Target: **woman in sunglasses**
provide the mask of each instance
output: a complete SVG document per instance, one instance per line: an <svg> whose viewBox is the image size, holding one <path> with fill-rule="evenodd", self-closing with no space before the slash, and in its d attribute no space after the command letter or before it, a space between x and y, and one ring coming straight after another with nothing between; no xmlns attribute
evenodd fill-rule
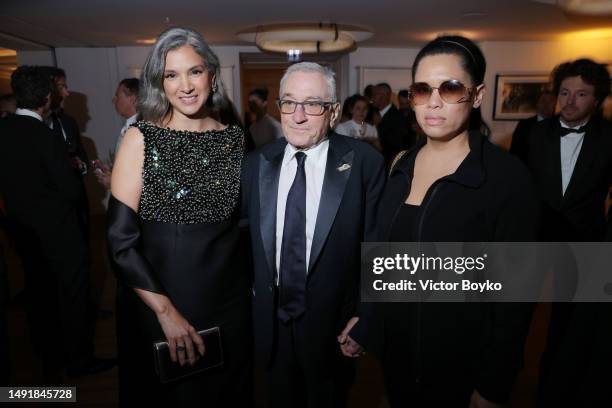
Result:
<svg viewBox="0 0 612 408"><path fill-rule="evenodd" d="M469 122L471 117L481 120L478 111L485 94L484 78L486 63L481 50L470 40L457 36L444 36L431 41L418 53L413 66L413 84L410 89L411 102L418 123L425 135L412 150L400 153L391 166L389 179L379 207L379 241L402 242L466 242L535 241L537 204L527 171L520 162L493 144L478 131L480 123ZM523 346L531 316L531 305L517 303L382 303L370 306L350 332L346 330L338 339L346 356L357 356L362 350L360 344L381 357L388 397L391 407L495 407L508 399L515 378L522 363Z"/></svg>

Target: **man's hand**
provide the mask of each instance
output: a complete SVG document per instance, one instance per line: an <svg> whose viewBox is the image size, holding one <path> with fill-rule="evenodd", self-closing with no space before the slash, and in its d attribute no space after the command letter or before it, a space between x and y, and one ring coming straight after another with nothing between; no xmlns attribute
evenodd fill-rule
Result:
<svg viewBox="0 0 612 408"><path fill-rule="evenodd" d="M111 178L112 174L110 170L109 170L105 172L100 172L96 171L95 174L97 180L106 190L110 190Z"/></svg>
<svg viewBox="0 0 612 408"><path fill-rule="evenodd" d="M346 326L342 332L337 338L342 352L345 356L353 358L359 357L360 355L364 354L364 350L362 346L352 339L348 334L355 324L358 322L359 318L357 317L352 317L348 322Z"/></svg>
<svg viewBox="0 0 612 408"><path fill-rule="evenodd" d="M497 404L485 399L485 398L481 396L477 390L474 390L472 394L469 406L469 408L502 408L503 406L504 405Z"/></svg>

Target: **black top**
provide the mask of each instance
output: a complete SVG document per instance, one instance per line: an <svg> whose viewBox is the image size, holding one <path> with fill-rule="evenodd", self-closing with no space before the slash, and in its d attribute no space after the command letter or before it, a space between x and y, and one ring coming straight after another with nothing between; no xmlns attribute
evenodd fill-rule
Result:
<svg viewBox="0 0 612 408"><path fill-rule="evenodd" d="M534 187L526 167L518 160L500 148L490 143L486 137L477 132L471 132L469 138L470 151L455 172L434 182L427 192L421 204L421 208L415 240L425 242L500 242L535 241L537 228L538 208ZM410 191L417 153L426 143L426 139L421 139L414 148L405 154L395 165L390 175L379 207L378 226L378 241L388 241L390 232L399 209Z"/></svg>
<svg viewBox="0 0 612 408"><path fill-rule="evenodd" d="M415 222L418 216L420 210L420 206L404 203L400 207L396 220L392 227L389 237L389 242L407 242L414 241L415 237L414 236Z"/></svg>
<svg viewBox="0 0 612 408"><path fill-rule="evenodd" d="M179 131L160 127L148 122L140 121L133 125L138 128L144 136L145 152L143 175L143 189L140 201L139 216L145 220L184 224L190 224L208 222L217 222L229 219L233 213L238 201L241 164L244 150L244 134L242 129L236 126L232 126L225 129L200 132Z"/></svg>
<svg viewBox="0 0 612 408"><path fill-rule="evenodd" d="M450 392L451 387L468 398L474 388L487 399L496 402L506 402L522 361L522 352L531 317L531 305L518 303L471 303L461 304L439 303L384 303L379 306L363 307L359 322L350 333L351 337L374 353L380 354L388 383L390 400L401 401L402 388L411 383L430 391L423 396L425 402L438 398L440 391ZM434 182L425 195L418 212L411 221L414 226L412 240L424 242L530 242L536 239L538 212L537 200L527 169L518 159L492 144L481 133L471 132L469 136L470 151L455 172ZM406 223L404 202L410 191L417 153L427 141L422 139L396 163L390 174L379 207L377 221L379 242L393 241ZM393 387L394 378L401 386ZM406 400L397 406L408 405Z"/></svg>

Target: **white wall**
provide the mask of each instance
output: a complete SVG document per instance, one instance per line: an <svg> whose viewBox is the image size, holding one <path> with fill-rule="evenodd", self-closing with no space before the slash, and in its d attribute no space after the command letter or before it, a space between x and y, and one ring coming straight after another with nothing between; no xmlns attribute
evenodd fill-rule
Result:
<svg viewBox="0 0 612 408"><path fill-rule="evenodd" d="M414 59L418 52L418 48L359 48L349 55L349 70L348 74L349 80L349 96L358 92L363 92L363 89L358 89L359 85L359 67L382 68L407 68L411 67ZM411 82L411 79L407 78L406 83L408 86Z"/></svg>
<svg viewBox="0 0 612 408"><path fill-rule="evenodd" d="M17 61L18 65L29 65L54 66L54 60L53 51L50 50L46 51L18 51L17 56Z"/></svg>

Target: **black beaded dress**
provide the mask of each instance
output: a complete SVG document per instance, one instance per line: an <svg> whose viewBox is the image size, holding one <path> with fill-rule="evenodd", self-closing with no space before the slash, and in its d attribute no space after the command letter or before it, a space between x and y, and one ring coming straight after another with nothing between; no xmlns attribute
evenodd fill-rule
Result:
<svg viewBox="0 0 612 408"><path fill-rule="evenodd" d="M219 131L189 132L161 128L147 122L137 122L136 126L144 136L145 152L143 175L143 187L138 214L112 196L109 205L109 220L108 235L109 247L119 283L117 298L117 322L119 373L119 397L121 406L196 406L203 407L248 406L251 398L251 335L249 309L250 295L247 276L243 261L236 216L239 197L241 163L243 155L243 130L234 126ZM224 366L168 384L161 384L155 372L152 345L153 341L166 340L154 312L137 296L133 287L167 295L178 310L197 331L219 325L221 330L224 359Z"/></svg>

